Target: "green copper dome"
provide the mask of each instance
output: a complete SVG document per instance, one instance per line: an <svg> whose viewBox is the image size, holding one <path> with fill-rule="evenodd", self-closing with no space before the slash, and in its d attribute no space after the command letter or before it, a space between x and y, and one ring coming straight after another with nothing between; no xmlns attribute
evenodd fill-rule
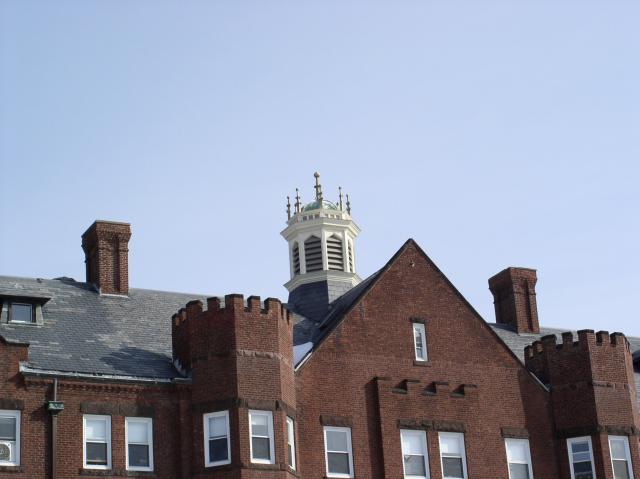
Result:
<svg viewBox="0 0 640 479"><path fill-rule="evenodd" d="M339 208L333 203L326 200L322 200L322 205L319 199L309 203L302 208L302 211L307 211L314 210L322 208L327 209L338 210Z"/></svg>

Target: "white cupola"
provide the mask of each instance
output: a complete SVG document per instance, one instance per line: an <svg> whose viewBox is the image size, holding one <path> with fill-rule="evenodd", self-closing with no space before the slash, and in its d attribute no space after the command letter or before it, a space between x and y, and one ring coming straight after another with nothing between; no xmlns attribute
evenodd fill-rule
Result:
<svg viewBox="0 0 640 479"><path fill-rule="evenodd" d="M326 305L362 281L356 273L356 260L354 246L355 240L360 230L351 217L351 208L348 194L344 203L342 189L339 188L338 203L333 203L324 199L319 179L320 175L315 172L315 200L303 206L297 188L293 214L289 198L287 196L287 226L281 233L288 243L290 267L290 279L285 285L289 292L289 306L300 305L310 298L316 304L320 298Z"/></svg>

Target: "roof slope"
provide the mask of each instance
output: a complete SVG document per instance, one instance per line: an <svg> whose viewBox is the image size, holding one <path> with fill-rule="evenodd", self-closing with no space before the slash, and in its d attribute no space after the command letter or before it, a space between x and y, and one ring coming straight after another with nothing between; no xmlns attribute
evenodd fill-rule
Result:
<svg viewBox="0 0 640 479"><path fill-rule="evenodd" d="M29 365L35 368L58 371L166 379L181 377L172 365L171 316L192 299L204 299L201 295L174 293L132 288L128 297L99 295L89 284L65 280L51 280L20 278L0 276L0 295L11 296L30 296L51 298L43 307L44 325L0 324L0 336L10 341L29 343Z"/></svg>

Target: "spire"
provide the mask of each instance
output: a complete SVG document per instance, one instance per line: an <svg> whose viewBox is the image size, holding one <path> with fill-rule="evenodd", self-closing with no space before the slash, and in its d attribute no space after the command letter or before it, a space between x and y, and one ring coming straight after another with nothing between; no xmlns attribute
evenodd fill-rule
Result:
<svg viewBox="0 0 640 479"><path fill-rule="evenodd" d="M296 194L295 211L296 213L300 213L300 205L301 207L300 199L301 199L300 197L298 188L296 188Z"/></svg>
<svg viewBox="0 0 640 479"><path fill-rule="evenodd" d="M291 207L290 198L291 197L287 196L287 216L289 220L291 217Z"/></svg>
<svg viewBox="0 0 640 479"><path fill-rule="evenodd" d="M339 207L342 212L343 210L343 196L342 189L343 188L339 187Z"/></svg>
<svg viewBox="0 0 640 479"><path fill-rule="evenodd" d="M323 198L320 181L319 183L320 174L316 171L314 174L315 180L315 185L314 187L316 191L316 200L322 203Z"/></svg>
<svg viewBox="0 0 640 479"><path fill-rule="evenodd" d="M349 198L349 196L347 193L346 198L347 202L346 200L347 213L351 214L351 206Z"/></svg>

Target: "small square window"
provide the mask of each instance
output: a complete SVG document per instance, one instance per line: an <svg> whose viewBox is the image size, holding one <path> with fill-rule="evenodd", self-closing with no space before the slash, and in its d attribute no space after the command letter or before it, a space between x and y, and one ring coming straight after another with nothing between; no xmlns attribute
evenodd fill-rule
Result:
<svg viewBox="0 0 640 479"><path fill-rule="evenodd" d="M24 303L18 303L14 302L10 304L9 315L9 321L13 323L34 323L34 310L33 305Z"/></svg>

